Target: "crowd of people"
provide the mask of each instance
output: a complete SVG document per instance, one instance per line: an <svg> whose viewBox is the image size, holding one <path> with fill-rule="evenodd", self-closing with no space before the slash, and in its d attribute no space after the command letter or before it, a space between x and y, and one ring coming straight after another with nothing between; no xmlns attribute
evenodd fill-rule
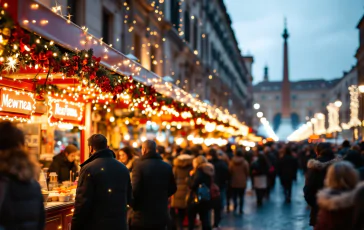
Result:
<svg viewBox="0 0 364 230"><path fill-rule="evenodd" d="M75 230L88 229L144 229L155 230L194 229L198 224L203 230L218 229L223 215L233 214L240 216L244 214L244 200L249 180L254 191L258 208L264 205L264 200L269 198L269 194L276 185L277 177L287 204L291 202L293 184L300 169L305 176L304 196L311 211L309 224L316 230L364 229L363 221L360 217L364 212L364 187L362 183L364 167L363 145L352 145L347 140L340 147L327 143L320 143L316 145L302 144L280 144L268 143L251 150L229 144L223 147L216 146L204 147L197 145L182 149L177 146L170 153L153 141L145 141L139 149L126 147L116 151L109 149L107 140L102 134L94 134L88 140L90 157L80 165L79 178L71 229ZM42 230L45 225L45 215L40 187L37 181L39 173L38 162L24 150L24 134L9 122L1 122L0 132L9 134L0 136L0 229L17 229ZM69 146L59 155L55 157L50 169L59 173L61 178L66 177L75 170L74 157L77 147Z"/></svg>

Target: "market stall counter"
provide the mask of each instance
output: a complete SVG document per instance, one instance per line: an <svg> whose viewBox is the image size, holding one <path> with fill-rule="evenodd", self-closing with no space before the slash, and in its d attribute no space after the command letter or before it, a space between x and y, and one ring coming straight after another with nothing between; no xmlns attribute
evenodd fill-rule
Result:
<svg viewBox="0 0 364 230"><path fill-rule="evenodd" d="M65 230L69 230L71 229L71 225L74 208L74 203L73 201L71 202L49 202L45 204L46 216L46 225L45 230L58 230L60 229Z"/></svg>

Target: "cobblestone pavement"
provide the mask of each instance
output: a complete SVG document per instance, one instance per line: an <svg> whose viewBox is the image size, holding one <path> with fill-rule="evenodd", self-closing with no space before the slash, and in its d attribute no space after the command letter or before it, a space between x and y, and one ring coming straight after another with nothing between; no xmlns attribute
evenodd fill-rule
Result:
<svg viewBox="0 0 364 230"><path fill-rule="evenodd" d="M309 211L307 208L303 195L303 191L304 177L300 174L296 183L294 184L292 192L292 200L291 204L285 204L284 201L283 192L278 179L275 187L271 194L270 200L265 200L265 201L262 207L257 207L254 192L249 189L245 197L244 214L242 217L231 213L229 214L224 213L221 229L226 230L305 230L309 230L313 229L308 226L309 220Z"/></svg>

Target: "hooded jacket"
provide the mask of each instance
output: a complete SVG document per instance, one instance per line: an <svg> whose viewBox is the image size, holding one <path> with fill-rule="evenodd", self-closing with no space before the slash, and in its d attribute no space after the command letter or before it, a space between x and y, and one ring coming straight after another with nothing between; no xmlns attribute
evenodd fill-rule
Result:
<svg viewBox="0 0 364 230"><path fill-rule="evenodd" d="M304 189L303 189L306 202L310 205L311 209L310 218L310 225L315 227L317 215L319 209L317 205L316 198L318 191L324 187L324 181L326 176L327 168L332 164L341 160L341 158L333 158L322 156L316 159L312 159L308 161L307 167L308 169Z"/></svg>
<svg viewBox="0 0 364 230"><path fill-rule="evenodd" d="M76 166L75 162L69 162L65 154L66 153L61 152L61 153L55 156L50 166L48 171L51 172L56 172L58 177L58 180L61 184L61 182L70 180L70 171L72 171L74 173L78 172L77 171L77 164Z"/></svg>
<svg viewBox="0 0 364 230"><path fill-rule="evenodd" d="M173 171L176 182L177 188L177 190L171 201L171 207L180 209L184 209L188 207L187 206L186 197L189 191L188 185L188 181L189 173L192 169L192 165L193 157L189 155L185 154L183 154L174 159L173 166L174 164Z"/></svg>
<svg viewBox="0 0 364 230"><path fill-rule="evenodd" d="M27 155L27 153L19 149L13 149L11 150L0 150L0 193L4 194L3 204L0 208L0 229L3 228L7 230L16 230L20 229L33 230L40 230L44 229L45 221L45 213L43 203L43 199L39 183L35 179L35 164L31 162Z"/></svg>
<svg viewBox="0 0 364 230"><path fill-rule="evenodd" d="M131 201L131 183L128 169L120 162L115 159L115 154L109 149L104 149L95 153L81 165L81 169L76 196L75 204L75 208L72 220L72 230L97 230L101 229L106 230L122 230L127 229L127 222L126 218L127 212L127 206Z"/></svg>
<svg viewBox="0 0 364 230"><path fill-rule="evenodd" d="M154 151L155 152L150 152L140 158L134 166L132 178L133 194L134 201L133 204L133 209L130 226L138 228L151 228L156 229L165 227L169 221L168 200L177 190L176 184L171 165L163 161L162 157Z"/></svg>
<svg viewBox="0 0 364 230"><path fill-rule="evenodd" d="M211 185L214 179L215 172L214 167L211 163L203 163L198 167L194 173L190 178L189 183L190 192L193 193L197 194L199 186L203 184L210 188ZM189 199L188 202L189 204L194 203ZM190 195L189 198L192 198Z"/></svg>
<svg viewBox="0 0 364 230"><path fill-rule="evenodd" d="M364 187L362 183L361 186L357 186L355 189L348 191L340 191L327 188L320 191L317 195L317 203L319 207L319 211L316 224L314 230L332 230L353 229L353 221L354 201L355 195L359 189Z"/></svg>
<svg viewBox="0 0 364 230"><path fill-rule="evenodd" d="M230 178L230 184L232 188L246 188L247 180L249 176L249 166L246 160L241 156L234 156L230 162L229 166Z"/></svg>

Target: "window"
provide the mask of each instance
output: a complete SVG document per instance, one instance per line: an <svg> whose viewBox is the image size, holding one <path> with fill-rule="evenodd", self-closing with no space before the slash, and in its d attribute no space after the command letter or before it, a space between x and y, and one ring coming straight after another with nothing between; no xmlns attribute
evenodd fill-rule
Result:
<svg viewBox="0 0 364 230"><path fill-rule="evenodd" d="M308 117L313 117L313 111L309 110L311 111L308 111Z"/></svg>
<svg viewBox="0 0 364 230"><path fill-rule="evenodd" d="M324 102L322 102L322 107L326 107L326 103Z"/></svg>
<svg viewBox="0 0 364 230"><path fill-rule="evenodd" d="M312 102L310 101L308 101L307 105L311 107L312 106Z"/></svg>
<svg viewBox="0 0 364 230"><path fill-rule="evenodd" d="M292 100L296 100L297 98L297 96L295 95L293 95L291 96Z"/></svg>
<svg viewBox="0 0 364 230"><path fill-rule="evenodd" d="M141 40L139 35L135 32L134 35L134 56L138 58L139 60L141 57Z"/></svg>
<svg viewBox="0 0 364 230"><path fill-rule="evenodd" d="M185 40L188 42L190 42L190 16L188 11L186 9L184 17L185 29Z"/></svg>
<svg viewBox="0 0 364 230"><path fill-rule="evenodd" d="M179 1L177 0L171 0L171 5L170 3L171 9L171 22L173 26L177 31L179 27L179 9L180 9L179 5Z"/></svg>
<svg viewBox="0 0 364 230"><path fill-rule="evenodd" d="M321 97L324 98L326 97L326 94L322 94Z"/></svg>
<svg viewBox="0 0 364 230"><path fill-rule="evenodd" d="M77 20L79 17L80 16L76 13L79 12L79 4L80 4L79 0L68 0L67 2L68 14L72 15L71 16L70 19L73 23L78 24L80 23L79 20Z"/></svg>
<svg viewBox="0 0 364 230"><path fill-rule="evenodd" d="M280 96L278 95L276 95L276 100L279 100L280 98Z"/></svg>
<svg viewBox="0 0 364 230"><path fill-rule="evenodd" d="M198 29L197 22L197 18L194 19L193 28L193 50L197 50L198 48L197 44L198 40Z"/></svg>
<svg viewBox="0 0 364 230"><path fill-rule="evenodd" d="M113 22L113 18L111 13L105 9L103 9L102 17L103 21L102 26L102 33L103 41L107 44L111 44L112 42L112 34Z"/></svg>
<svg viewBox="0 0 364 230"><path fill-rule="evenodd" d="M262 95L261 98L262 100L266 100L266 95Z"/></svg>

